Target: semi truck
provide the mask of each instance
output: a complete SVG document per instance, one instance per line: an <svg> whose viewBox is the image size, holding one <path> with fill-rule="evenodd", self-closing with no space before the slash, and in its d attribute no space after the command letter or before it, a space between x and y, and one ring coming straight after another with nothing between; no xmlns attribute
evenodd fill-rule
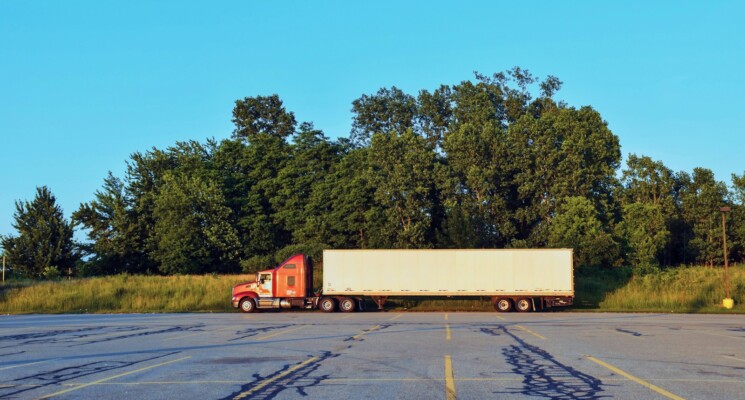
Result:
<svg viewBox="0 0 745 400"><path fill-rule="evenodd" d="M305 254L295 254L274 268L258 272L254 280L236 285L232 288L232 306L248 313L264 309L279 309L294 308L319 309L325 312L351 312L365 310L365 299L370 299L382 310L388 297L487 297L498 312L525 312L572 305L574 296L573 267L573 249L459 249L455 250L323 250L323 286L318 292L313 289L313 261Z"/></svg>

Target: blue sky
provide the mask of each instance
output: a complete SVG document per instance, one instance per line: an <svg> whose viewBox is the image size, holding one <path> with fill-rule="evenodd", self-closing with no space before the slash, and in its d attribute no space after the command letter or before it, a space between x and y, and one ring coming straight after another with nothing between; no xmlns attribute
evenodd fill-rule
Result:
<svg viewBox="0 0 745 400"><path fill-rule="evenodd" d="M700 166L712 169L718 179L729 183L731 174L745 172L742 154L745 147L745 31L743 2L629 1L440 2L434 1L379 1L356 4L339 1L250 2L130 1L50 1L0 0L0 234L11 234L15 200L33 198L35 186L48 185L68 216L99 189L108 170L122 177L129 154L155 147L164 148L180 140L229 137L232 131L231 110L236 98L277 93L299 121L312 121L330 137L347 136L351 125L351 102L362 95L395 85L410 93L471 79L475 70L488 74L520 65L542 78L551 73L565 82L557 97L574 106L592 105L620 138L624 157L630 153L648 155L678 172Z"/></svg>

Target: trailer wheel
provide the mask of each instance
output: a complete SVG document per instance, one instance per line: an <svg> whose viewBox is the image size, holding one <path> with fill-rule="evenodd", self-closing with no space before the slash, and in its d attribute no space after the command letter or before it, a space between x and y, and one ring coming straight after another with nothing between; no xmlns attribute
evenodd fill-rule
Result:
<svg viewBox="0 0 745 400"><path fill-rule="evenodd" d="M497 311L502 312L508 312L512 311L513 307L512 301L510 299L506 298L500 298L495 301L494 306Z"/></svg>
<svg viewBox="0 0 745 400"><path fill-rule="evenodd" d="M532 311L532 305L530 300L526 298L521 298L516 301L515 308L520 312L527 312Z"/></svg>
<svg viewBox="0 0 745 400"><path fill-rule="evenodd" d="M356 304L355 303L354 299L347 297L343 297L345 298L341 298L339 303L339 307L342 312L351 312L355 311Z"/></svg>
<svg viewBox="0 0 745 400"><path fill-rule="evenodd" d="M256 308L256 304L254 300L252 298L248 297L243 299L242 299L239 305L240 308L242 312L247 313L251 313L255 312Z"/></svg>
<svg viewBox="0 0 745 400"><path fill-rule="evenodd" d="M325 297L321 299L320 303L320 307L322 311L327 312L334 312L336 309L336 302L334 298L329 297Z"/></svg>

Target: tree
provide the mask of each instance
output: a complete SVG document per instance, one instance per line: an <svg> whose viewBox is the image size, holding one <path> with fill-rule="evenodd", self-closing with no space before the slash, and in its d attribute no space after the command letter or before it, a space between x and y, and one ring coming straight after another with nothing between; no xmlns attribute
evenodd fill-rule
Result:
<svg viewBox="0 0 745 400"><path fill-rule="evenodd" d="M95 200L82 204L78 210L73 213L72 219L75 224L83 226L91 243L90 247L91 257L86 264L86 273L97 275L123 273L144 273L149 264L144 248L144 241L141 236L136 214L131 199L125 191L124 182L110 173L104 181L103 189L95 192Z"/></svg>
<svg viewBox="0 0 745 400"><path fill-rule="evenodd" d="M381 88L375 95L364 95L352 102L353 121L351 135L352 141L359 145L368 145L373 134L378 133L404 132L408 129L413 127L418 110L416 99L412 96L395 87L389 88Z"/></svg>
<svg viewBox="0 0 745 400"><path fill-rule="evenodd" d="M294 113L285 111L282 100L275 94L270 96L247 97L242 100L237 100L233 112L233 123L237 126L232 135L236 139L246 139L250 141L252 137L260 133L277 137L283 139L290 135L294 132L296 124Z"/></svg>
<svg viewBox="0 0 745 400"><path fill-rule="evenodd" d="M277 176L274 180L275 193L270 200L274 212L273 221L283 229L291 234L293 243L298 244L309 232L303 232L307 219L318 219L321 213L327 210L317 198L326 192L319 192L317 188L325 179L339 159L340 145L331 142L324 136L322 131L314 129L313 125L309 123L304 123L293 137L293 141L289 148L289 153L282 169L278 171Z"/></svg>
<svg viewBox="0 0 745 400"><path fill-rule="evenodd" d="M687 229L681 220L680 199L680 181L677 175L660 161L654 161L649 157L629 154L627 161L627 167L623 170L621 180L621 188L618 198L623 208L633 204L651 205L658 210L663 219L665 228L668 232L667 239L659 262L668 265L684 259L682 252L683 244L687 240L686 235ZM625 214L621 218L626 219Z"/></svg>
<svg viewBox="0 0 745 400"><path fill-rule="evenodd" d="M257 264L256 260L262 262L278 250L291 243L291 233L275 222L274 215L276 211L273 207L271 201L277 194L276 178L289 158L291 150L285 139L294 132L296 122L293 113L286 111L277 95L266 97L250 97L237 101L233 112L235 128L233 136L235 140L223 141L217 149L212 170L218 175L214 178L223 181L223 190L226 195L226 203L232 210L231 221L237 232L241 246L241 261L252 260L251 264Z"/></svg>
<svg viewBox="0 0 745 400"><path fill-rule="evenodd" d="M694 168L692 178L684 177L682 193L682 209L685 222L691 227L693 236L689 243L690 249L696 261L713 267L714 263L723 262L722 245L722 232L720 208L726 204L727 189L724 183L716 181L711 170L703 168Z"/></svg>
<svg viewBox="0 0 745 400"><path fill-rule="evenodd" d="M73 229L70 223L65 220L62 209L56 204L56 198L46 186L37 187L35 198L30 202L15 202L16 208L13 226L18 232L18 237L6 236L2 238L2 244L9 264L20 274L36 278L57 276L73 268L80 257L73 242Z"/></svg>
<svg viewBox="0 0 745 400"><path fill-rule="evenodd" d="M616 227L617 235L622 238L626 246L626 260L632 263L633 269L643 273L655 269L659 264L659 259L669 239L670 233L667 227L666 220L661 206L657 204L638 202L623 205L622 220Z"/></svg>
<svg viewBox="0 0 745 400"><path fill-rule="evenodd" d="M674 173L660 161L653 161L650 157L644 156L638 156L634 154L629 154L627 161L627 167L622 173L621 181L623 188L621 195L624 204L639 203L645 203L662 206L663 211L674 212L675 206L676 182Z"/></svg>
<svg viewBox="0 0 745 400"><path fill-rule="evenodd" d="M222 194L216 185L197 176L191 176L168 173L164 178L164 183L157 195L155 202L154 217L155 221L152 257L158 261L160 272L167 274L190 274L212 272L236 272L237 266L239 243L236 231L229 223L230 209L225 206Z"/></svg>
<svg viewBox="0 0 745 400"><path fill-rule="evenodd" d="M459 124L448 132L443 143L443 148L447 155L447 165L453 178L449 203L461 210L449 213L451 233L456 232L452 228L459 224L463 229L474 231L473 242L469 245L477 248L505 246L516 236L516 232L510 208L510 187L512 179L512 164L506 154L505 132L500 128L498 122L486 120L479 123L471 122Z"/></svg>
<svg viewBox="0 0 745 400"><path fill-rule="evenodd" d="M287 161L290 152L288 145L283 138L265 134L256 134L251 140L240 156L239 162L243 173L239 177L242 192L240 196L241 206L238 219L238 227L241 237L244 258L269 254L291 243L291 234L278 225L274 223L273 216L275 212L270 200L275 197L278 189L275 180Z"/></svg>
<svg viewBox="0 0 745 400"><path fill-rule="evenodd" d="M567 197L560 205L549 229L548 242L549 247L560 248L574 248L575 266L580 267L612 266L616 264L618 252L618 246L609 233L605 231L596 209L592 201L583 197Z"/></svg>
<svg viewBox="0 0 745 400"><path fill-rule="evenodd" d="M313 199L317 207L322 207L324 199L320 194L324 190L329 196L327 213L317 220L307 220L304 231L322 233L325 241L334 248L367 248L371 247L370 229L372 224L372 216L380 214L380 205L375 202L374 197L375 188L372 175L368 173L371 159L369 147L349 149L322 183Z"/></svg>
<svg viewBox="0 0 745 400"><path fill-rule="evenodd" d="M545 112L537 118L530 114L526 114L509 127L508 138L510 146L512 165L516 172L514 180L516 187L518 208L515 212L522 226L521 230L530 232L529 241L530 246L542 246L547 243L549 227L559 205L571 197L582 197L592 202L599 219L604 226L609 226L614 219L615 200L614 193L618 185L615 173L619 166L621 157L619 139L610 131L598 112L589 107L579 109L561 108Z"/></svg>
<svg viewBox="0 0 745 400"><path fill-rule="evenodd" d="M741 175L732 174L733 202L731 216L728 217L728 222L727 230L728 238L732 242L727 241L729 246L731 242L731 253L737 259L741 260L745 259L745 172Z"/></svg>
<svg viewBox="0 0 745 400"><path fill-rule="evenodd" d="M434 174L435 152L427 146L424 138L415 134L411 128L401 134L394 132L387 134L378 133L373 136L370 147L367 173L374 189L374 200L381 208L372 210L377 214L367 219L373 223L370 241L373 247L384 248L427 248L433 245L434 231L435 227L433 223L435 186Z"/></svg>
<svg viewBox="0 0 745 400"><path fill-rule="evenodd" d="M425 90L420 91L417 99L418 105L418 113L416 125L426 139L429 146L436 149L441 149L442 145L442 141L445 133L452 122L453 113L452 106L452 92L450 86L442 85L432 93Z"/></svg>

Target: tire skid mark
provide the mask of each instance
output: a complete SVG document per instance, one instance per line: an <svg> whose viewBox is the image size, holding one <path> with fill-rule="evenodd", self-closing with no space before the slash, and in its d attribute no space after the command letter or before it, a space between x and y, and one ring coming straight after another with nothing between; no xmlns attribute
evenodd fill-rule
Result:
<svg viewBox="0 0 745 400"><path fill-rule="evenodd" d="M19 352L8 353L0 354L0 358L3 357L15 355L22 354L26 353L26 351L17 351Z"/></svg>
<svg viewBox="0 0 745 400"><path fill-rule="evenodd" d="M308 376L319 368L324 361L339 356L339 354L334 354L330 351L326 351L319 356L309 356L310 358L300 363L292 365L288 364L284 366L279 370L266 376L262 376L257 373L253 375L254 380L244 385L237 391L224 398L225 400L230 399L238 400L246 398L261 400L273 399L286 390L293 390L297 395L304 396L308 396L307 389L317 385L330 377L327 375L312 377Z"/></svg>
<svg viewBox="0 0 745 400"><path fill-rule="evenodd" d="M138 332L147 328L143 327L119 327L113 332L103 332L97 336L104 335L104 334L108 335L122 333L126 333L118 336L96 338L96 335L87 335L79 337L77 340L90 338L93 340L88 340L84 342L70 345L67 347L81 346L118 340L143 337L162 334L190 332L204 328L205 324L198 324L200 325L186 326L173 326L152 331ZM136 332L128 334L125 332Z"/></svg>
<svg viewBox="0 0 745 400"><path fill-rule="evenodd" d="M361 332L358 334L344 339L344 342L360 342L365 341L364 336L372 332L384 330L394 325L392 324L378 324Z"/></svg>
<svg viewBox="0 0 745 400"><path fill-rule="evenodd" d="M205 327L204 323L190 326L173 326L152 331L140 332L149 328L138 326L119 326L113 327L104 325L72 329L62 329L40 332L27 333L14 335L0 336L0 342L6 341L15 343L0 348L11 348L19 346L28 345L68 343L72 342L68 347L82 346L97 343L107 342L116 340L171 333L178 332L188 332ZM122 332L122 335L114 336L109 336L118 334Z"/></svg>
<svg viewBox="0 0 745 400"><path fill-rule="evenodd" d="M615 332L616 330L619 334L620 333L631 335L634 337L640 338L645 335L638 332L625 329L621 328L615 328Z"/></svg>
<svg viewBox="0 0 745 400"><path fill-rule="evenodd" d="M502 325L494 327L481 327L479 332L493 336L505 336L514 340L516 344L503 347L502 354L514 373L522 377L522 387L504 391L493 392L497 394L507 394L557 399L592 400L610 398L610 395L602 395L602 383L599 379L579 371L568 365L562 363L544 349L528 343Z"/></svg>
<svg viewBox="0 0 745 400"><path fill-rule="evenodd" d="M95 331L106 329L106 326L92 326L94 327L89 327L74 329L60 329L48 331L19 334L14 335L0 336L0 342L9 341L22 342L6 347L14 347L18 345L37 344L52 344L67 340L64 336L67 335L73 335L77 338L82 337Z"/></svg>
<svg viewBox="0 0 745 400"><path fill-rule="evenodd" d="M359 343L364 341L364 336L374 332L385 330L395 324L388 324L379 324L364 330L358 334L343 339L343 344L323 353L319 356L308 355L309 359L295 364L286 364L280 369L266 376L262 376L258 374L253 375L253 381L244 385L237 391L224 398L225 399L241 400L246 398L264 400L273 399L286 390L294 390L297 395L308 396L307 389L318 385L329 379L329 375L309 377L320 367L323 362L340 356L342 351L350 349ZM282 325L281 327L267 327L277 329L287 327ZM260 328L266 330L267 328Z"/></svg>
<svg viewBox="0 0 745 400"><path fill-rule="evenodd" d="M60 368L14 379L3 383L8 386L0 388L0 398L21 395L29 391L52 386L59 386L73 380L105 372L114 371L170 356L180 352L171 352L163 354L132 361L117 361L113 360L89 362L77 365Z"/></svg>
<svg viewBox="0 0 745 400"><path fill-rule="evenodd" d="M288 324L282 325L276 325L268 326L260 328L250 328L239 330L234 334L238 337L227 340L230 342L239 340L259 335L259 334L281 329L285 329L294 325Z"/></svg>

